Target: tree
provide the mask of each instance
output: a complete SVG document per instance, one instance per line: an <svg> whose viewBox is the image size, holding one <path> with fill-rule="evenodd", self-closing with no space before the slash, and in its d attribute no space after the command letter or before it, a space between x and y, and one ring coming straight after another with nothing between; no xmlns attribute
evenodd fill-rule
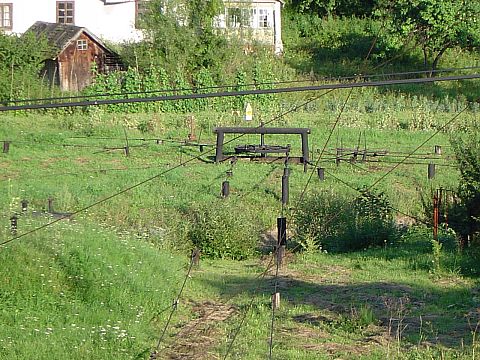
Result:
<svg viewBox="0 0 480 360"><path fill-rule="evenodd" d="M324 16L357 16L362 17L371 15L377 1L378 0L290 0L287 4L292 8L300 12L304 12L315 13L319 16L323 17Z"/></svg>
<svg viewBox="0 0 480 360"><path fill-rule="evenodd" d="M461 206L465 211L461 222L458 230L464 237L469 236L473 238L480 233L480 132L477 130L472 130L464 136L455 136L451 141L455 152L461 175L461 179L458 190L458 195L461 200Z"/></svg>
<svg viewBox="0 0 480 360"><path fill-rule="evenodd" d="M382 0L375 14L383 19L386 29L389 30L390 37L389 41L393 46L402 44L405 38L412 38L415 43L422 51L425 68L433 70L437 68L439 61L446 50L458 46L462 48L472 48L480 44L480 20L478 16L480 12L480 0Z"/></svg>
<svg viewBox="0 0 480 360"><path fill-rule="evenodd" d="M204 67L208 68L217 65L222 49L226 43L225 39L215 34L213 27L213 18L223 10L223 3L219 0L193 0L189 1L179 0L153 0L148 2L148 8L141 20L146 40L139 45L132 45L136 59L147 59L151 64L139 64L143 67L149 67L152 63L166 68L173 67L170 71L179 70L189 72L193 69Z"/></svg>

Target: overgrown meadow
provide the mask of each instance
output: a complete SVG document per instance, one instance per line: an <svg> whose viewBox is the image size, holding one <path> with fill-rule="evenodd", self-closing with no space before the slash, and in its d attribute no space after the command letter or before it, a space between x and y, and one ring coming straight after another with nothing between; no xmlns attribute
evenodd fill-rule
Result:
<svg viewBox="0 0 480 360"><path fill-rule="evenodd" d="M159 347L159 357L224 358L258 359L268 356L271 319L270 297L275 283L272 271L262 276L272 254L276 220L282 213L281 192L282 161L247 161L214 163L214 126L251 125L310 127L311 162L326 169L325 182L318 179L315 166L290 165L290 203L282 209L289 222L289 247L293 252L280 272L277 285L283 302L276 314L273 341L273 359L349 358L354 359L475 358L477 349L478 303L478 256L474 247L461 250L455 232L443 228L436 242L429 227L431 197L435 188L457 189L460 176L450 142L451 134L471 129L478 117L478 108L457 97L424 97L400 88L389 90L354 90L342 114L348 91L336 91L301 107L313 94L269 98L268 103L251 99L255 110L253 122L245 124L240 103L228 111L163 112L131 113L125 108L90 108L84 112L10 113L1 117L0 139L10 142L9 151L1 154L1 201L2 240L12 239L10 217L18 215L17 236L58 219L58 213L76 212L125 189L133 188L74 216L10 242L1 248L2 269L0 327L1 355L5 358L148 358L163 331L188 270L190 251L197 246L203 251L200 266L193 268ZM352 152L343 154L338 164L336 148L371 149L390 154L369 159L376 162L351 161ZM466 112L417 150L420 157L398 166L399 155L413 151L467 105ZM297 137L267 136L267 144L292 145L292 156L300 156L300 141ZM260 143L253 134L237 139L227 137L226 151L232 154L235 145ZM377 185L361 203L358 190L369 186L398 164L397 168ZM323 220L331 222L325 233L311 233L308 226ZM435 178L427 179L428 162L437 163ZM226 179L230 184L230 196L222 199L221 186ZM196 141L186 141L193 128L190 116L194 116ZM442 146L442 155L434 155L434 145ZM48 213L48 198L53 199L53 214ZM22 212L20 200L28 200L28 209ZM371 202L380 199L386 213ZM371 215L358 218L355 208ZM368 241L358 246L358 234ZM338 128L330 132L339 115ZM128 139L129 157L124 153Z"/></svg>

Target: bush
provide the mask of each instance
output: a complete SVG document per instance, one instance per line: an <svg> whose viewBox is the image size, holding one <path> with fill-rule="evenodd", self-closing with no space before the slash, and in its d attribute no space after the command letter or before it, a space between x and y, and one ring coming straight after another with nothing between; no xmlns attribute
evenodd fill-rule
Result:
<svg viewBox="0 0 480 360"><path fill-rule="evenodd" d="M457 136L451 140L452 145L454 149L461 175L460 183L457 192L461 202L457 204L454 210L464 216L457 222L451 220L451 226L465 239L469 237L474 240L480 233L480 132L476 131L472 131L463 137Z"/></svg>
<svg viewBox="0 0 480 360"><path fill-rule="evenodd" d="M202 251L202 255L212 258L219 258L244 259L254 254L258 244L261 226L251 212L240 210L226 201L222 200L222 202L209 207L197 207L190 210L192 225L188 235L191 242Z"/></svg>
<svg viewBox="0 0 480 360"><path fill-rule="evenodd" d="M395 239L396 235L396 230L388 201L383 193L374 193L364 188L360 190L362 194L354 199L341 195L325 192L315 194L305 199L302 207L294 215L294 223L296 235L296 241L300 243L307 243L312 237L322 249L331 252L342 252L362 249L372 246L382 245Z"/></svg>

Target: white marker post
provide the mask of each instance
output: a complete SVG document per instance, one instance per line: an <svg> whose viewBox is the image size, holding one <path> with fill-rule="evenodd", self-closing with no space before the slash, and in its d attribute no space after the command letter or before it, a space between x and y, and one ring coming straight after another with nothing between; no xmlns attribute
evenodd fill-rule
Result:
<svg viewBox="0 0 480 360"><path fill-rule="evenodd" d="M253 119L253 109L250 103L247 103L245 107L245 115L244 120L247 121L252 121Z"/></svg>

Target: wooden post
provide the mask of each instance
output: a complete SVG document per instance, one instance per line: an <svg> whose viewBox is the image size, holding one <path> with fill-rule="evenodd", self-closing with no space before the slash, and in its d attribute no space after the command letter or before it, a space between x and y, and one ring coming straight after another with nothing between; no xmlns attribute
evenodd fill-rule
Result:
<svg viewBox="0 0 480 360"><path fill-rule="evenodd" d="M272 308L276 310L280 308L280 294L281 293L277 292L273 294L272 295Z"/></svg>
<svg viewBox="0 0 480 360"><path fill-rule="evenodd" d="M53 213L54 211L53 207L53 203L54 199L52 198L48 198L48 211L49 213Z"/></svg>
<svg viewBox="0 0 480 360"><path fill-rule="evenodd" d="M320 181L324 181L325 177L325 169L320 167L318 168L317 169L318 177Z"/></svg>
<svg viewBox="0 0 480 360"><path fill-rule="evenodd" d="M28 201L26 200L22 200L21 202L21 206L22 212L26 212L28 207Z"/></svg>
<svg viewBox="0 0 480 360"><path fill-rule="evenodd" d="M125 127L122 129L124 129L125 141L125 148L124 146L125 156L128 157L129 155L129 145L127 132Z"/></svg>
<svg viewBox="0 0 480 360"><path fill-rule="evenodd" d="M11 225L11 232L13 236L15 236L17 235L18 223L18 217L15 213L10 219Z"/></svg>
<svg viewBox="0 0 480 360"><path fill-rule="evenodd" d="M9 151L10 142L8 141L4 141L3 144L3 153L8 153Z"/></svg>
<svg viewBox="0 0 480 360"><path fill-rule="evenodd" d="M284 206L288 204L289 198L289 177L285 175L283 175L282 178L282 206Z"/></svg>
<svg viewBox="0 0 480 360"><path fill-rule="evenodd" d="M199 267L200 258L201 252L199 248L194 248L196 249L192 250L192 260L193 266L198 267Z"/></svg>
<svg viewBox="0 0 480 360"><path fill-rule="evenodd" d="M434 153L437 155L441 155L442 153L442 149L440 145L435 145L434 148Z"/></svg>
<svg viewBox="0 0 480 360"><path fill-rule="evenodd" d="M222 197L226 198L227 197L229 196L229 181L224 181L222 184Z"/></svg>
<svg viewBox="0 0 480 360"><path fill-rule="evenodd" d="M279 217L281 218L277 218L277 249L276 259L278 267L281 268L283 265L283 260L285 256L287 240L286 237L286 218L284 217Z"/></svg>
<svg viewBox="0 0 480 360"><path fill-rule="evenodd" d="M433 179L435 176L435 164L431 163L429 164L428 165L428 179Z"/></svg>

